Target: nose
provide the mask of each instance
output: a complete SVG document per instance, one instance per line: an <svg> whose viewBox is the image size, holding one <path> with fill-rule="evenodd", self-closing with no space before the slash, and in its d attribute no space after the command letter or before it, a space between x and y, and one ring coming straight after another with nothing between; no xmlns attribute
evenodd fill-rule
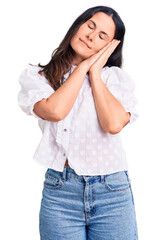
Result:
<svg viewBox="0 0 157 240"><path fill-rule="evenodd" d="M87 38L91 41L93 41L95 37L96 33L94 32L95 31L91 32L87 34Z"/></svg>

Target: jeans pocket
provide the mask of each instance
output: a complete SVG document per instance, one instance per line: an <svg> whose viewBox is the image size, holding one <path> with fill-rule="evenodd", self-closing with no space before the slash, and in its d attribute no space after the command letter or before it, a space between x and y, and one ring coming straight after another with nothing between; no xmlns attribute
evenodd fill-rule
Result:
<svg viewBox="0 0 157 240"><path fill-rule="evenodd" d="M121 171L119 172L114 173L106 175L105 176L105 186L107 187L109 191L121 191L126 189L130 187L130 180L128 175L128 171Z"/></svg>
<svg viewBox="0 0 157 240"><path fill-rule="evenodd" d="M45 176L44 187L44 188L51 189L57 189L61 187L63 182L62 183L62 178L60 173L52 169L48 169L46 172Z"/></svg>

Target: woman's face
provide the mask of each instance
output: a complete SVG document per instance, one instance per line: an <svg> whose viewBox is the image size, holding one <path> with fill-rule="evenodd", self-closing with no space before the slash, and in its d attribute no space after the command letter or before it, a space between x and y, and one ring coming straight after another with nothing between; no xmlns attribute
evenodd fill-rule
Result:
<svg viewBox="0 0 157 240"><path fill-rule="evenodd" d="M72 38L70 42L71 46L75 52L76 54L75 58L72 65L76 65L83 61L83 60L88 58L97 52L101 49L113 39L115 34L115 28L116 30L115 24L111 16L109 16L106 14L102 12L98 12L95 14L88 20L83 24L82 24L78 30Z"/></svg>

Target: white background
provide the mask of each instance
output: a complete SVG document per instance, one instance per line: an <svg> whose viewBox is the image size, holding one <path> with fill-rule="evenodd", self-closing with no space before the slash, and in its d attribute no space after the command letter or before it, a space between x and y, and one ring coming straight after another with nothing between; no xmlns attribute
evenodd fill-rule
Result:
<svg viewBox="0 0 157 240"><path fill-rule="evenodd" d="M27 116L18 106L17 97L20 87L18 81L19 75L28 65L28 63L36 64L40 63L45 64L50 60L52 51L57 47L65 35L70 26L77 17L88 8L100 5L104 5L112 7L119 13L125 24L126 28L126 33L124 49L124 64L123 68L132 78L136 85L136 96L138 100L138 104L137 109L140 117L136 122L122 130L121 135L126 152L129 166L129 170L135 202L139 236L139 240L157 239L156 224L157 204L156 185L156 163L157 159L156 148L157 120L156 67L156 56L157 52L156 41L156 6L153 0L148 1L98 0L75 1L29 0L21 0L7 1L0 5L1 42L0 46L1 86L0 102L1 106L1 155L0 182L1 186L0 191L1 196L0 201L1 234L0 239L33 240L39 240L38 219L44 176L46 169L36 163L32 157L36 149L41 138L41 134L38 124L37 119L31 116Z"/></svg>

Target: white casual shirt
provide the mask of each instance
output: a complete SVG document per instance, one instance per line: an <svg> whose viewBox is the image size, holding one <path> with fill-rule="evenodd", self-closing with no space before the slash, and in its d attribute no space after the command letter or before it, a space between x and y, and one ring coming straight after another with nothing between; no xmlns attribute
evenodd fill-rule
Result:
<svg viewBox="0 0 157 240"><path fill-rule="evenodd" d="M36 115L33 110L34 104L44 98L47 98L54 93L54 89L50 85L45 77L40 75L38 72L41 68L37 66L28 66L21 74L19 78L21 89L18 95L18 101L19 105L26 114L32 115L38 119L39 126L42 132L42 137L32 158L47 168L51 168L57 171L63 171L66 158L68 158L68 162L71 168L79 175L101 175L110 174L119 171L127 170L128 168L126 156L119 133L115 134L111 134L104 131L100 125L97 114L88 75L87 73L76 100L70 112L64 119L57 122L51 122L43 119ZM137 100L134 95L135 85L129 76L121 69L117 67L107 67L107 66L101 70L101 76L104 83L110 91L124 107L126 111L131 113L131 117L129 122L125 127L137 119L138 117L135 107ZM64 83L69 76L70 71L68 71L64 76ZM76 66L71 65L71 73Z"/></svg>

